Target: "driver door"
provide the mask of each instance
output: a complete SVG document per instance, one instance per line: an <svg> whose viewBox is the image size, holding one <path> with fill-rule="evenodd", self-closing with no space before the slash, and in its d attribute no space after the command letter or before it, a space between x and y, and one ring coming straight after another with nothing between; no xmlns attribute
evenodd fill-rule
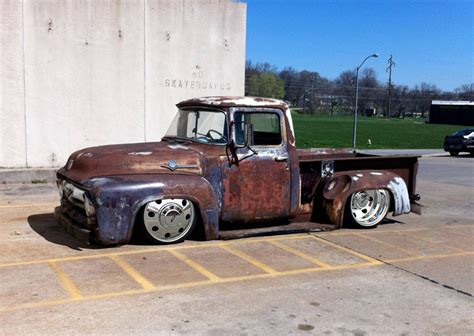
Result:
<svg viewBox="0 0 474 336"><path fill-rule="evenodd" d="M250 147L236 149L239 162L230 166L227 159L222 160L223 182L224 188L222 222L245 222L258 220L284 218L289 216L290 198L291 193L290 170L283 113L277 109L238 109L231 114L235 121L241 124L248 121L253 127L253 137L250 142ZM244 139L243 130L236 127L236 139Z"/></svg>

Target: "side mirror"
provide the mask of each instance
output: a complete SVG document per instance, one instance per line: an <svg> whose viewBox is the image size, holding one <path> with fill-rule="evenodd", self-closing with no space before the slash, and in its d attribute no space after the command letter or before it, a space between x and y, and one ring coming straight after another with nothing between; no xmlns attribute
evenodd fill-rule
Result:
<svg viewBox="0 0 474 336"><path fill-rule="evenodd" d="M248 147L252 144L253 136L253 128L251 123L245 122L232 122L231 127L232 141L235 148L244 148Z"/></svg>

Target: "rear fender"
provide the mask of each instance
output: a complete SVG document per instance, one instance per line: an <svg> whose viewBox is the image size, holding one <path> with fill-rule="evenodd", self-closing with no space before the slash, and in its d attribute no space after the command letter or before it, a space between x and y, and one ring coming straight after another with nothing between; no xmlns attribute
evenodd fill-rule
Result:
<svg viewBox="0 0 474 336"><path fill-rule="evenodd" d="M355 171L353 172L343 172L334 174L331 178L327 179L322 192L324 208L330 221L337 227L341 227L344 219L344 210L348 199L351 194L368 189L386 189L390 191L393 199L393 216L410 213L410 200L408 190L405 181L397 174L387 171Z"/></svg>
<svg viewBox="0 0 474 336"><path fill-rule="evenodd" d="M218 227L219 211L214 190L207 180L199 176L159 174L161 175L144 175L120 176L93 178L85 183L90 189L93 196L93 202L95 206L98 225L97 238L100 243L107 244L124 244L130 240L133 230L137 214L142 207L149 202L167 198L184 198L192 201L199 208L205 231L206 239L215 239L218 235Z"/></svg>

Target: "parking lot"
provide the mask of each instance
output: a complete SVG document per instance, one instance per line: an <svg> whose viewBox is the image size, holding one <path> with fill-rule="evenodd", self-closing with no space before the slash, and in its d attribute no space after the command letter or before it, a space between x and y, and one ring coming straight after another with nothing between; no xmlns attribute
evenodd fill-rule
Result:
<svg viewBox="0 0 474 336"><path fill-rule="evenodd" d="M474 159L466 156L456 157L426 157L421 160L418 185L424 207L422 216L412 215L392 218L378 228L369 230L344 229L332 232L272 236L226 241L192 241L170 246L155 246L136 243L114 248L101 248L82 244L62 231L55 222L52 212L57 203L57 194L53 185L0 185L0 330L3 334L26 333L103 333L240 335L306 333L334 335L427 334L474 334L473 310L474 276L474 210Z"/></svg>

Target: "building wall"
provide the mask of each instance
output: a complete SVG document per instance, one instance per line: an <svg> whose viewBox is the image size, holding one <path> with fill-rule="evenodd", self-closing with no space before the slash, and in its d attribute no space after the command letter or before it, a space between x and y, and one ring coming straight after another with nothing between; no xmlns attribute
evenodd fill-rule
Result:
<svg viewBox="0 0 474 336"><path fill-rule="evenodd" d="M0 48L0 167L47 167L63 165L71 152L84 147L113 143L160 140L176 110L175 105L178 101L196 96L217 95L244 95L246 4L227 0L184 0L180 1L158 0L103 0L1 0L0 5Z"/></svg>
<svg viewBox="0 0 474 336"><path fill-rule="evenodd" d="M450 104L445 104L441 105L435 104L431 104L430 109L429 122L435 124L448 124L457 125L474 126L474 104L469 104L462 105Z"/></svg>

